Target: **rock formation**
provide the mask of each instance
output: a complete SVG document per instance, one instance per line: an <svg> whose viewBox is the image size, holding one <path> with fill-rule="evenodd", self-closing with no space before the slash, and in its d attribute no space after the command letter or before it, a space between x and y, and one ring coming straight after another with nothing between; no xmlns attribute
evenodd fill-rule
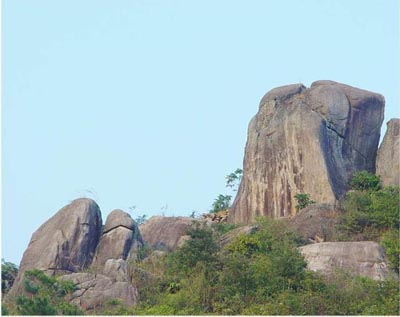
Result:
<svg viewBox="0 0 400 317"><path fill-rule="evenodd" d="M376 169L376 174L380 175L382 182L383 186L393 185L400 186L400 119L391 119L387 124L387 130L382 143L378 151Z"/></svg>
<svg viewBox="0 0 400 317"><path fill-rule="evenodd" d="M135 304L138 296L138 291L129 281L119 281L113 278L101 274L87 273L73 273L61 277L61 280L66 281L71 281L76 285L76 289L72 295L71 300L72 303L79 306L83 309L89 311L99 308L106 302L111 299L120 299L125 306L130 306Z"/></svg>
<svg viewBox="0 0 400 317"><path fill-rule="evenodd" d="M292 85L276 88L267 93L261 100L258 113L250 122L244 160L243 177L236 197L227 220L237 223L250 223L259 215L266 215L275 218L292 216L296 213L294 196L298 193L310 194L311 199L321 203L333 203L344 195L350 178L355 171L364 170L375 173L375 162L384 110L384 97L378 94L330 81L316 81L307 89L301 84Z"/></svg>
<svg viewBox="0 0 400 317"><path fill-rule="evenodd" d="M337 223L338 225L338 216L339 214L334 205L324 204L312 204L303 209L292 218L288 220L288 226L308 243L312 242L314 243L318 243L326 241L332 241L334 234L334 228Z"/></svg>
<svg viewBox="0 0 400 317"><path fill-rule="evenodd" d="M307 265L310 270L317 271L327 275L339 269L357 275L366 276L376 280L383 280L393 273L389 270L384 250L378 243L369 241L361 242L329 242L307 245L299 248L307 261Z"/></svg>
<svg viewBox="0 0 400 317"><path fill-rule="evenodd" d="M23 273L27 270L36 268L42 270L51 275L66 273L77 272L87 267L91 264L99 240L102 224L101 213L97 204L91 199L82 198L73 201L59 211L42 225L39 228L33 235L20 263L19 272L13 287L10 292L10 295L16 293L20 290Z"/></svg>
<svg viewBox="0 0 400 317"><path fill-rule="evenodd" d="M126 260L131 255L133 256L138 249L144 245L137 225L130 215L118 209L111 212L107 217L97 249L94 260L92 265L96 267L103 267L108 259L121 259Z"/></svg>
<svg viewBox="0 0 400 317"><path fill-rule="evenodd" d="M72 294L71 302L89 311L95 309L111 299L119 299L127 306L135 304L139 293L132 283L126 260L133 256L143 244L137 225L129 215L121 210L115 210L110 213L102 231L102 222L100 209L94 201L89 199L78 199L63 208L47 221L34 233L27 249L24 254L16 281L9 294L12 297L23 292L22 283L23 273L27 270L36 268L44 271L50 275L57 275L62 280L69 280L76 284L77 290ZM87 268L88 272L81 272Z"/></svg>
<svg viewBox="0 0 400 317"><path fill-rule="evenodd" d="M140 231L144 242L149 246L155 249L165 249L169 251L173 250L177 247L183 244L183 242L187 240L187 230L192 226L195 219L188 217L171 217L153 216L146 222L140 226Z"/></svg>

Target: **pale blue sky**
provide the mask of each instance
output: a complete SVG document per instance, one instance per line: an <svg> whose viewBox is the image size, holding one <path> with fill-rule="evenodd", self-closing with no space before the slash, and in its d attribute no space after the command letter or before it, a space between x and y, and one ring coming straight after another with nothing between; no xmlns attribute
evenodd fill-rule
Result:
<svg viewBox="0 0 400 317"><path fill-rule="evenodd" d="M47 219L69 201L82 196L93 197L100 206L104 219L111 210L136 205L139 214L160 214L162 206L168 205L167 215L188 215L193 211L206 212L218 194L230 192L225 188L225 176L242 164L248 122L257 111L259 101L267 91L277 86L301 82L307 86L318 79L330 79L383 94L386 99L385 123L391 117L398 117L399 93L399 5L397 0L291 0L257 1L153 0L70 0L66 1L42 0L3 0L2 23L2 257L18 264L33 232Z"/></svg>

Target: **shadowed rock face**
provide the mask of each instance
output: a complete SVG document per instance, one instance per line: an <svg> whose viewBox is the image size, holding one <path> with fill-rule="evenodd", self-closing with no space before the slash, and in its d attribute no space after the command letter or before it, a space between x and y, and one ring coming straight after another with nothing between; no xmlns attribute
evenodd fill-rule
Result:
<svg viewBox="0 0 400 317"><path fill-rule="evenodd" d="M382 143L378 151L377 159L376 172L381 178L383 186L387 186L391 185L400 186L400 119L391 119L387 124L387 130Z"/></svg>
<svg viewBox="0 0 400 317"><path fill-rule="evenodd" d="M298 193L308 193L316 202L332 204L344 195L350 178L355 171L364 170L375 173L375 162L384 110L384 97L378 94L330 81L317 81L308 89L301 84L290 85L273 89L262 98L257 115L250 121L244 161L243 177L236 197L227 220L237 223L250 223L259 215L269 216L275 218L292 216L296 213L294 196Z"/></svg>
<svg viewBox="0 0 400 317"><path fill-rule="evenodd" d="M102 224L100 208L92 199L81 198L73 201L68 205L59 210L56 214L47 221L34 233L21 261L18 275L10 294L12 294L19 291L21 279L25 271L33 268L40 269L51 275L66 272L77 272L87 267L91 264L99 240Z"/></svg>
<svg viewBox="0 0 400 317"><path fill-rule="evenodd" d="M333 273L336 269L344 270L355 275L366 276L375 280L383 280L393 273L389 270L384 250L378 243L369 241L361 242L329 242L313 244L298 248L304 256L309 270L318 271L326 275Z"/></svg>
<svg viewBox="0 0 400 317"><path fill-rule="evenodd" d="M111 212L107 217L97 249L95 257L92 265L98 267L103 267L108 259L121 259L126 260L130 254L135 252L139 248L143 246L142 239L137 225L130 215L121 210L118 209Z"/></svg>

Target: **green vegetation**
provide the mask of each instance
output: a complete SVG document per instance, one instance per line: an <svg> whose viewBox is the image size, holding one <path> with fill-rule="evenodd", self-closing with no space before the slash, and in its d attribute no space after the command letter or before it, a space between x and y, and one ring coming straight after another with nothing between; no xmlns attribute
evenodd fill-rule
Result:
<svg viewBox="0 0 400 317"><path fill-rule="evenodd" d="M305 261L298 248L302 241L282 221L263 218L258 218L254 233L239 235L222 248L219 242L222 235L237 227L233 224L221 223L208 226L197 223L186 233L191 237L180 248L171 253L152 249L148 247L141 249L129 269L132 280L139 292L137 305L126 308L120 300L111 300L105 303L99 313L103 315L398 315L400 299L398 280L391 277L384 281L375 281L365 277L355 277L340 271L326 277L307 270ZM400 243L399 238L399 212L400 190L397 186L382 188L379 177L364 172L356 173L351 183L352 190L348 192L343 202L343 209L340 215L336 235L341 241L373 240L379 242L385 249L392 268L399 272ZM26 294L17 298L15 302L2 304L2 314L37 315L80 315L83 311L68 302L75 286L48 276L38 270L25 271L24 284ZM16 272L16 265L2 261L2 280L11 280ZM213 206L215 211L228 209L231 196L220 195ZM313 203L308 194L297 194L298 211Z"/></svg>
<svg viewBox="0 0 400 317"><path fill-rule="evenodd" d="M23 282L26 295L19 296L16 298L15 305L9 308L5 306L5 313L15 315L81 315L84 313L76 306L67 302L75 287L72 282L62 281L57 280L56 278L47 276L43 271L35 269L33 270L24 271L24 277Z"/></svg>
<svg viewBox="0 0 400 317"><path fill-rule="evenodd" d="M230 195L226 195L220 194L214 201L211 208L210 213L215 213L221 211L227 210L231 206L231 202L232 196ZM233 173L231 173L225 177L226 181L226 187L232 188L233 191L237 191L239 185L241 180L243 171L241 169L237 168Z"/></svg>
<svg viewBox="0 0 400 317"><path fill-rule="evenodd" d="M211 228L198 225L189 232L190 238L182 248L159 260L157 265L142 262L143 268L152 273L151 278L143 279L143 285L139 288L140 298L138 306L125 310L126 314L151 315L195 315L201 314L238 315L242 314L251 315L328 315L397 314L399 307L398 287L397 282L391 280L380 282L360 277L355 278L340 272L329 278L324 278L317 274L306 270L306 264L298 249L297 237L289 231L283 222L259 218L257 231L249 235L239 235L222 250L217 243L220 234Z"/></svg>
<svg viewBox="0 0 400 317"><path fill-rule="evenodd" d="M379 177L364 171L355 174L351 182L352 190L347 193L344 202L344 209L339 219L340 223L337 229L338 240L353 241L369 240L378 241L384 246L391 265L393 269L399 272L400 242L399 230L400 224L400 188L392 186L382 188Z"/></svg>
<svg viewBox="0 0 400 317"><path fill-rule="evenodd" d="M295 206L297 212L302 209L303 209L308 206L315 203L316 202L310 199L310 195L305 193L299 193L294 196L297 202L296 208Z"/></svg>
<svg viewBox="0 0 400 317"><path fill-rule="evenodd" d="M5 262L4 258L3 260L2 258L1 271L1 286L2 294L3 294L7 293L12 286L17 275L18 271L18 269L16 265L10 262Z"/></svg>
<svg viewBox="0 0 400 317"><path fill-rule="evenodd" d="M234 172L226 176L226 187L230 187L231 188L236 192L239 185L242 178L243 170L239 168L237 168Z"/></svg>
<svg viewBox="0 0 400 317"><path fill-rule="evenodd" d="M381 176L372 174L366 171L355 172L350 182L350 185L351 189L364 191L365 190L379 190L382 188L381 183L380 177Z"/></svg>
<svg viewBox="0 0 400 317"><path fill-rule="evenodd" d="M232 196L228 195L224 195L220 194L214 201L212 205L212 210L211 208L210 213L215 213L221 211L227 210L230 206L230 204Z"/></svg>

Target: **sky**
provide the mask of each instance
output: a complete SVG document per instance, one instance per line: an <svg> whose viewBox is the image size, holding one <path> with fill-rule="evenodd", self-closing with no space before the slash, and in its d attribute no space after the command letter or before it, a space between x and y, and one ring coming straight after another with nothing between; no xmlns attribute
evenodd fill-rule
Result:
<svg viewBox="0 0 400 317"><path fill-rule="evenodd" d="M18 264L33 232L52 215L75 198L91 197L99 204L104 220L109 212L118 207L126 211L135 206L132 216L161 214L188 217L193 211L207 213L218 194L232 194L225 186L225 176L242 166L248 123L257 112L260 99L269 90L275 87L300 82L309 87L314 80L328 79L380 93L386 98L385 120L399 116L399 2L395 0L259 0L240 0L107 0L2 0L2 124L1 129L2 151L2 258Z"/></svg>

